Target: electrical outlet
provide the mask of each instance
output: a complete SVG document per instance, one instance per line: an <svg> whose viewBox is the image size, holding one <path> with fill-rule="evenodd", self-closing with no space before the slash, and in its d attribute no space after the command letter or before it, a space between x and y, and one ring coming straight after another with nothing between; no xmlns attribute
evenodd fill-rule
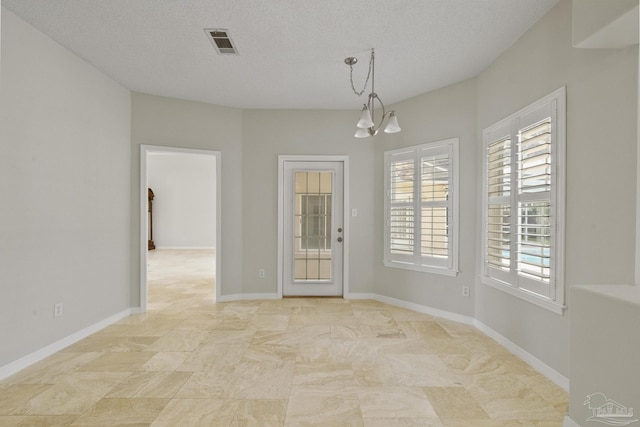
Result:
<svg viewBox="0 0 640 427"><path fill-rule="evenodd" d="M463 286L462 289L462 295L465 297L469 297L470 295L470 288L467 286Z"/></svg>
<svg viewBox="0 0 640 427"><path fill-rule="evenodd" d="M263 269L259 269L258 272L258 277L262 279L264 279L266 276L265 270Z"/></svg>
<svg viewBox="0 0 640 427"><path fill-rule="evenodd" d="M54 305L54 317L58 317L62 316L63 312L63 305L62 303L58 303Z"/></svg>

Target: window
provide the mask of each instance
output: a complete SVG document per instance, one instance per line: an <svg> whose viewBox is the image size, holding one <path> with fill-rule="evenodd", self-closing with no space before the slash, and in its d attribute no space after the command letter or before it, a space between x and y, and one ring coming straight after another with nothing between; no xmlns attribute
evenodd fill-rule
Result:
<svg viewBox="0 0 640 427"><path fill-rule="evenodd" d="M294 171L295 187L295 206L293 227L295 255L294 263L295 273L294 280L299 281L315 281L330 280L332 272L332 252L331 248L332 234L332 198L334 181L333 172L329 171L305 171Z"/></svg>
<svg viewBox="0 0 640 427"><path fill-rule="evenodd" d="M565 88L561 88L553 93L483 131L484 171L483 186L484 238L482 282L561 314L564 307L563 263L564 233Z"/></svg>
<svg viewBox="0 0 640 427"><path fill-rule="evenodd" d="M298 196L301 198L300 204L301 208L299 233L301 249L308 249L331 250L331 206L332 194L303 194Z"/></svg>
<svg viewBox="0 0 640 427"><path fill-rule="evenodd" d="M389 266L443 274L453 276L457 274L457 224L458 138L385 152L385 244L384 265Z"/></svg>

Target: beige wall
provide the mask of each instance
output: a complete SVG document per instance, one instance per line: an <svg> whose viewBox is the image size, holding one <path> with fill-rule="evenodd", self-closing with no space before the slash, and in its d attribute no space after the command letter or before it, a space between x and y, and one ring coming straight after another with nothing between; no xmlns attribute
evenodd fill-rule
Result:
<svg viewBox="0 0 640 427"><path fill-rule="evenodd" d="M132 93L131 154L131 240L132 266L131 277L131 303L134 307L139 305L140 286L140 257L139 253L140 225L139 215L140 197L140 145L151 145L208 150L221 152L221 214L222 228L220 253L222 264L222 270L218 282L222 296L242 293L243 249L242 243L243 227L241 213L243 209L242 203L243 181L242 154L242 110L235 109L194 102L137 93Z"/></svg>
<svg viewBox="0 0 640 427"><path fill-rule="evenodd" d="M475 271L476 199L477 166L476 155L476 79L470 80L410 99L392 106L396 110L402 131L397 134L381 134L375 138L375 179L373 187L375 221L373 231L375 238L374 271L374 293L466 316L473 316L473 288L470 297L462 297L462 286L473 287ZM383 266L384 192L384 151L448 139L459 137L460 165L460 178L459 195L460 207L459 266L460 272L457 277L452 277L387 267Z"/></svg>
<svg viewBox="0 0 640 427"><path fill-rule="evenodd" d="M243 161L244 177L244 292L249 293L275 293L277 289L277 243L278 155L349 155L349 192L350 207L358 210L358 217L350 217L349 246L350 272L349 276L350 292L359 293L371 293L373 278L372 269L373 243L377 234L373 227L374 208L373 198L378 188L373 185L374 153L374 143L371 139L359 140L353 137L358 116L358 111L299 110L245 110L243 127L244 137ZM266 279L258 278L258 268L266 269Z"/></svg>
<svg viewBox="0 0 640 427"><path fill-rule="evenodd" d="M567 86L566 245L566 288L575 284L634 283L636 166L637 47L622 49L573 49L571 41L571 1L561 0L559 4L478 77L478 151L481 146L481 130L563 85ZM571 308L562 316L517 299L487 286L477 285L476 318L538 358L562 374L568 376L569 333L568 324ZM477 192L482 189L478 180Z"/></svg>
<svg viewBox="0 0 640 427"><path fill-rule="evenodd" d="M349 156L351 169L351 206L358 208L359 215L351 220L350 244L351 292L369 292L371 283L372 209L371 179L373 164L373 149L370 143L358 143L352 136L354 123L357 119L357 112L260 110L239 110L199 103L134 93L132 97L132 248L134 265L132 269L132 304L137 306L139 291L138 259L139 221L139 148L141 144L203 149L221 151L222 184L222 254L221 295L256 294L275 294L277 290L277 194L278 154L343 154ZM258 269L265 269L265 279L258 278Z"/></svg>
<svg viewBox="0 0 640 427"><path fill-rule="evenodd" d="M571 290L573 305L570 340L571 344L571 386L569 414L575 425L588 425L587 419L594 414L589 405L583 405L589 395L600 393L624 406L635 409L635 416L626 419L637 419L637 402L640 402L640 371L638 367L638 355L640 351L640 337L637 328L640 323L640 288L636 286L610 285L594 285L592 286L574 286ZM594 399L592 408L597 408L604 402Z"/></svg>
<svg viewBox="0 0 640 427"><path fill-rule="evenodd" d="M638 0L572 0L572 42L574 46L585 47L621 47L633 45L638 43Z"/></svg>
<svg viewBox="0 0 640 427"><path fill-rule="evenodd" d="M2 65L0 103L0 328L0 367L53 343L130 307L129 261L130 169L130 92L8 11L2 9ZM63 316L53 319L55 303L63 303Z"/></svg>

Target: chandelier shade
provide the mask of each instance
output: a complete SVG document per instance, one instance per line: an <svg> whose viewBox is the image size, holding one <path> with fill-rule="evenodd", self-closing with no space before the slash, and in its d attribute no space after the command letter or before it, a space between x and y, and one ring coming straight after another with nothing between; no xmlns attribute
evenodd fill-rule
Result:
<svg viewBox="0 0 640 427"><path fill-rule="evenodd" d="M357 127L362 129L366 129L375 126L368 108L366 104L364 104L360 118L360 119L357 124Z"/></svg>
<svg viewBox="0 0 640 427"><path fill-rule="evenodd" d="M384 130L385 133L390 133L388 134L397 133L401 131L401 129L398 123L397 117L395 113L395 111L391 111L389 117L387 124L387 125Z"/></svg>
<svg viewBox="0 0 640 427"><path fill-rule="evenodd" d="M359 61L354 57L347 57L344 61L350 68L350 79L352 90L357 96L361 96L366 90L369 80L371 80L371 91L368 96L368 102L364 104L361 113L360 118L356 125L358 128L354 136L357 138L365 138L369 136L375 136L386 119L388 119L384 132L389 134L396 133L401 131L396 114L394 110L386 111L384 105L379 97L375 92L375 52L372 48L369 64L369 69L363 89L360 92L355 89L353 81L353 66ZM376 100L383 112L379 122L376 126L375 115Z"/></svg>
<svg viewBox="0 0 640 427"><path fill-rule="evenodd" d="M355 133L354 136L357 138L365 138L370 136L368 128L358 128Z"/></svg>

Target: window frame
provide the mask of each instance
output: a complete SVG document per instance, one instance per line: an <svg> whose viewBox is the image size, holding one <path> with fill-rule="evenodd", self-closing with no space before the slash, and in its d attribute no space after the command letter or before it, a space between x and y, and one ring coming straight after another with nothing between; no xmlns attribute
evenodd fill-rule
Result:
<svg viewBox="0 0 640 427"><path fill-rule="evenodd" d="M458 273L459 213L459 138L448 139L397 149L384 151L384 253L383 264L387 267L404 269L456 277ZM423 256L414 250L412 255L403 255L391 253L391 198L390 168L393 162L405 160L414 160L414 181L419 185L414 185L412 202L406 202L408 207L412 207L414 212L413 224L414 228L413 239L415 248L421 249L421 208L430 204L423 201L421 195L422 179L421 166L421 159L430 153L434 155L446 153L448 158L449 165L447 210L447 233L448 253L446 257L440 258ZM432 202L432 206L439 206L444 202Z"/></svg>
<svg viewBox="0 0 640 427"><path fill-rule="evenodd" d="M557 90L485 129L482 134L482 214L481 279L482 283L539 306L558 314L563 314L565 307L565 286L564 279L566 155L566 87ZM550 276L548 285L540 280L536 281L518 273L518 240L520 233L520 205L541 200L538 195L520 194L521 179L519 175L518 163L521 152L518 139L520 132L550 117L550 188L548 192L550 207L549 222L550 236ZM500 271L489 266L488 258L489 234L489 205L497 205L497 201L509 205L510 213L509 246L509 270ZM509 190L511 194L493 197L489 196L489 146L509 137L511 142L510 151Z"/></svg>

